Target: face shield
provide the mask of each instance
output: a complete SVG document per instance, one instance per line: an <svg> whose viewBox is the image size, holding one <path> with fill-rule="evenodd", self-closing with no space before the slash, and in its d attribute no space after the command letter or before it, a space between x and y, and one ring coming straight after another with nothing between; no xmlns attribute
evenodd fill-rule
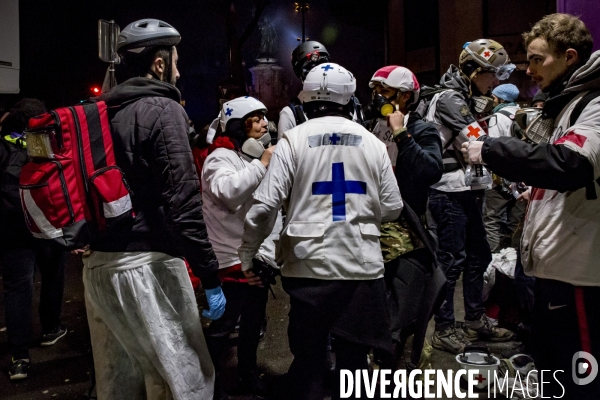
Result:
<svg viewBox="0 0 600 400"><path fill-rule="evenodd" d="M511 64L505 64L497 67L486 61L483 61L486 63L480 67L480 70L486 70L494 73L496 77L500 80L505 80L509 78L511 74L516 68L515 64L509 63ZM467 42L463 49L470 55L475 59L481 62L482 61L482 57L474 53L467 45L471 42Z"/></svg>

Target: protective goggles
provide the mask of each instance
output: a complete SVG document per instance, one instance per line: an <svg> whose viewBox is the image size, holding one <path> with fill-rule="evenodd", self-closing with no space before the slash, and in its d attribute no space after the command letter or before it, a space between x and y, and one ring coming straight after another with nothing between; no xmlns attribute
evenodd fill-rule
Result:
<svg viewBox="0 0 600 400"><path fill-rule="evenodd" d="M484 61L485 65L481 66L477 71L481 71L482 70L486 71L493 72L499 80L505 80L509 78L511 74L516 68L515 64L505 64L497 67L486 61ZM467 53L476 59L480 61L485 60L482 56L475 53L467 46L472 42L466 42L463 48Z"/></svg>

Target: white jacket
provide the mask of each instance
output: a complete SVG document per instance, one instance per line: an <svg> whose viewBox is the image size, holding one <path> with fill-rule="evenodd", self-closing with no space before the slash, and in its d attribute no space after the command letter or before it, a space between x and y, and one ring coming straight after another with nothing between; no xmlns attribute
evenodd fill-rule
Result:
<svg viewBox="0 0 600 400"><path fill-rule="evenodd" d="M261 239L271 228L269 224L278 208L284 203L287 212L286 221L279 243L278 261L284 261L281 270L283 276L335 280L352 280L375 279L383 277L384 268L379 241L381 221L395 220L399 215L403 204L385 146L373 135L360 125L341 117L324 117L310 120L284 134L275 152L268 172L253 197L260 202L253 205L247 216L243 243L239 250L243 268L247 268L251 260L251 256Z"/></svg>
<svg viewBox="0 0 600 400"><path fill-rule="evenodd" d="M514 119L512 119L508 116L499 111L490 116L488 120L488 135L491 137L512 137L511 129ZM507 106L503 108L502 107L501 111L508 113L514 117L515 113L521 108L518 106Z"/></svg>
<svg viewBox="0 0 600 400"><path fill-rule="evenodd" d="M236 151L224 148L216 148L206 159L203 166L201 181L204 219L207 227L208 236L218 260L220 269L240 263L237 251L237 247L241 244L245 217L253 202L252 194L263 178L267 170L258 158L250 161L243 155L239 155ZM270 239L265 241L259 252L269 261L274 264L274 242Z"/></svg>
<svg viewBox="0 0 600 400"><path fill-rule="evenodd" d="M586 189L582 188L572 192L562 192L533 188L526 218L521 245L524 270L527 274L542 278L558 280L579 286L600 286L600 199L592 200L586 199ZM588 92L583 92L571 101L563 110L557 121L551 143L563 145L587 158L594 168L594 179L600 178L600 96L587 105L573 126L569 127L570 115L577 102ZM600 188L596 183L596 191ZM598 60L600 65L600 51Z"/></svg>
<svg viewBox="0 0 600 400"><path fill-rule="evenodd" d="M289 106L285 106L280 112L279 116L278 129L278 142L282 137L284 133L292 129L296 126L296 121L292 110ZM305 119L308 119L305 113L304 115Z"/></svg>

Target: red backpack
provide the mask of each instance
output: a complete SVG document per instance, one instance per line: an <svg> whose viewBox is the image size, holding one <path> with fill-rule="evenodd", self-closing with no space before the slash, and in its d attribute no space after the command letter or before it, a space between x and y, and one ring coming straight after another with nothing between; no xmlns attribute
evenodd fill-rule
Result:
<svg viewBox="0 0 600 400"><path fill-rule="evenodd" d="M122 172L116 164L107 107L104 101L70 107L59 108L31 119L26 131L27 151L32 160L23 166L20 177L20 196L28 228L36 238L48 240L68 250L82 248L104 232L108 226L133 218L133 214L129 188Z"/></svg>

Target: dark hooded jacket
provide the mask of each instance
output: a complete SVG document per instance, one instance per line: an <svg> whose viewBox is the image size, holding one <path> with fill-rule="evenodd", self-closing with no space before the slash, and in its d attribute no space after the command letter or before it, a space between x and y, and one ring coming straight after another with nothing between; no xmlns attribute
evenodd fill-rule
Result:
<svg viewBox="0 0 600 400"><path fill-rule="evenodd" d="M403 199L407 202L416 214L420 216L425 214L426 210L429 186L439 181L443 173L442 152L442 147L439 133L433 125L423 121L418 113L412 112L408 115L407 130L411 136L404 136L396 143L398 150L395 173Z"/></svg>
<svg viewBox="0 0 600 400"><path fill-rule="evenodd" d="M470 81L455 65L451 65L446 73L441 77L440 84L443 88L452 89L451 91L445 92L445 95L441 97L438 103L438 112L442 123L456 134L462 130L466 126L475 121L475 118L471 112L472 104L470 93ZM469 112L461 110L465 104L469 107Z"/></svg>
<svg viewBox="0 0 600 400"><path fill-rule="evenodd" d="M441 136L434 125L423 121L421 115L414 111L407 114L408 121L406 125L409 135L403 136L392 145L397 145L398 151L394 172L399 186L403 201L407 203L416 214L420 216L425 214L426 210L429 186L439 181L443 172ZM379 119L371 119L363 123L366 129L372 132Z"/></svg>
<svg viewBox="0 0 600 400"><path fill-rule="evenodd" d="M115 227L100 239L90 244L93 250L109 252L142 251L160 252L177 257L184 257L189 263L194 273L201 278L204 288L213 288L219 285L217 274L218 264L207 235L206 227L203 218L199 181L195 169L187 135L187 116L180 104L180 92L172 85L153 79L139 77L130 79L99 97L109 105L116 163L123 171L131 190L135 218L132 223Z"/></svg>

